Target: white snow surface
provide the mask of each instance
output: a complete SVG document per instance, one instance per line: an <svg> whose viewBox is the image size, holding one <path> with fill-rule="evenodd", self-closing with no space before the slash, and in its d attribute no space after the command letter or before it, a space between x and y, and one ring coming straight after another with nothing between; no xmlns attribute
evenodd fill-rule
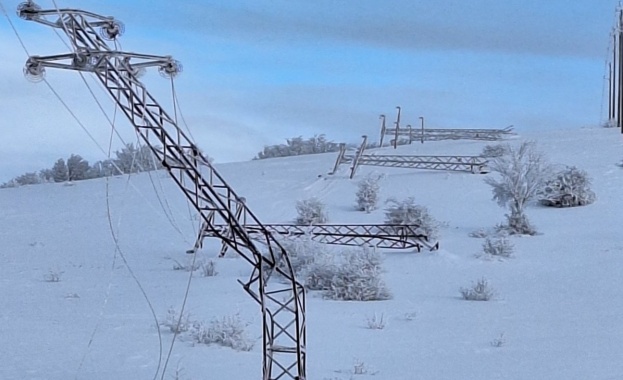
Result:
<svg viewBox="0 0 623 380"><path fill-rule="evenodd" d="M577 166L590 174L598 201L588 206L560 209L531 205L526 213L541 234L535 236L509 237L515 246L514 258L496 262L477 258L484 240L467 236L480 228L490 229L504 220L505 211L492 200L491 188L483 182L484 175L457 172L361 167L354 180L349 180L345 164L335 176L328 176L337 154L313 155L217 165L217 169L238 194L247 198L248 207L265 223L286 223L294 221L296 201L315 196L326 202L331 223L383 223L383 207L368 214L355 210L357 179L372 171L385 174L379 199L414 197L442 223L439 251L418 253L408 250L384 250L385 279L394 296L392 300L372 302L329 301L316 292L307 293L308 379L578 379L623 380L623 168L616 165L623 159L623 137L616 129L587 128L522 133L509 142L516 144L523 139L534 139L552 163ZM196 344L184 333L176 340L165 375L157 364L165 359L174 334L161 325L161 345L156 324L146 300L127 267L135 274L161 323L171 306L179 312L190 273L172 270L176 260L185 264L190 256L184 252L193 245L198 221L173 182L164 171L112 178L106 179L77 182L72 185L50 184L0 190L0 379L64 380L69 379L174 379L177 368L179 379L261 379L261 310L235 280L246 280L252 267L244 260L232 256L217 258L220 241L208 238L197 259L215 259L219 273L216 277L193 276L186 308L193 320L209 320L239 313L256 345L248 353L214 345ZM486 142L459 140L401 146L397 154L478 155ZM464 301L458 290L484 277L494 288L498 296L489 302ZM106 207L109 200L112 226L128 266L116 252ZM369 329L366 320L376 314L386 321L385 329ZM51 271L61 274L58 283L44 280ZM366 374L354 374L355 364L363 363ZM496 347L490 343L503 334L503 345ZM393 148L374 149L374 153L394 153Z"/></svg>

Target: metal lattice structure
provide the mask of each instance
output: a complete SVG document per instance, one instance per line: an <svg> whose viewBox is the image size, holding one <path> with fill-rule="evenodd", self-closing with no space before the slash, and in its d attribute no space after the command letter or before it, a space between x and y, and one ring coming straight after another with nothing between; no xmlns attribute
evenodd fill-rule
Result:
<svg viewBox="0 0 623 380"><path fill-rule="evenodd" d="M436 129L424 128L424 119L420 116L421 125L421 129L415 129L408 125L403 128L400 127L401 107L396 107L398 111L396 120L393 128L386 128L385 115L380 115L381 122L380 145L382 148L385 136L392 137L391 144L395 149L400 141L410 144L414 141L418 141L422 142L427 141L456 140L474 140L497 141L514 134L512 125L502 129Z"/></svg>
<svg viewBox="0 0 623 380"><path fill-rule="evenodd" d="M301 237L308 236L313 241L325 244L352 246L371 246L384 249L414 249L419 252L425 247L432 251L439 248L439 242L430 242L427 236L418 232L418 227L411 225L389 225L385 224L377 225L364 225L328 224L307 226L292 224L266 224L262 226L273 234L291 237ZM203 240L208 237L218 237L214 233L206 228L202 228L192 249L187 252L192 254L202 247ZM245 224L244 227L252 238L261 237L261 226ZM223 243L219 256L224 256L230 247ZM221 233L226 233L227 226L220 226L222 229Z"/></svg>
<svg viewBox="0 0 623 380"><path fill-rule="evenodd" d="M333 169L329 174L332 175L336 173L340 165L345 164L350 164L350 178L353 178L358 167L362 165L388 167L454 171L462 171L481 174L484 174L488 172L487 164L489 160L480 156L430 156L408 155L387 155L363 154L367 143L367 137L363 135L363 141L359 148L353 153L347 153L345 144L341 144L337 159Z"/></svg>
<svg viewBox="0 0 623 380"><path fill-rule="evenodd" d="M30 0L18 6L18 14L23 19L37 22L64 31L72 44L73 52L50 56L33 56L28 59L24 72L31 79L42 79L47 67L92 73L101 83L134 127L141 138L149 147L200 215L207 232L217 237L252 265L253 269L249 279L241 283L244 289L260 304L263 315L263 380L291 379L302 380L306 378L306 347L305 294L303 286L296 280L285 250L213 167L200 151L152 96L137 76L142 69L156 67L163 76L172 77L179 73L181 65L170 57L118 51L108 45L106 40L115 40L123 32L123 25L113 18L75 9L63 9L43 10ZM236 217L237 212L256 227L253 238ZM275 270L285 279L285 283L267 282ZM227 226L226 234L221 226ZM260 250L258 242L265 248Z"/></svg>

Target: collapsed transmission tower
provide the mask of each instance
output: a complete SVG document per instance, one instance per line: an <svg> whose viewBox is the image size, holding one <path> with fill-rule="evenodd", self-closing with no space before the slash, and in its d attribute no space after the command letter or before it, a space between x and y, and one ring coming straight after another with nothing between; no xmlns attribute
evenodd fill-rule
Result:
<svg viewBox="0 0 623 380"><path fill-rule="evenodd" d="M155 66L164 77L174 78L181 70L181 65L169 56L159 56L120 51L111 48L106 41L114 41L123 33L123 24L113 18L75 9L61 9L43 10L31 0L18 5L18 15L23 19L40 23L64 31L72 45L73 52L59 55L29 57L24 69L25 76L34 80L42 80L47 67L93 73L130 121L141 138L155 155L201 216L206 229L219 238L253 266L253 270L247 282L239 281L247 292L260 304L263 315L263 380L289 379L304 380L306 376L306 356L305 301L304 288L296 279L285 250L212 166L197 147L178 126L148 91L137 75L143 69ZM244 218L256 225L265 249L261 251L249 234L240 224L234 210L241 210ZM286 279L285 284L267 283L274 271ZM228 232L224 233L217 225L228 225Z"/></svg>
<svg viewBox="0 0 623 380"><path fill-rule="evenodd" d="M429 156L407 155L388 155L364 154L367 144L367 136L364 135L362 144L354 153L350 154L347 153L345 144L341 144L336 162L332 171L327 174L334 175L342 164L350 164L350 179L353 178L360 165L390 167L433 170L462 171L483 174L488 172L487 166L488 160L480 156Z"/></svg>

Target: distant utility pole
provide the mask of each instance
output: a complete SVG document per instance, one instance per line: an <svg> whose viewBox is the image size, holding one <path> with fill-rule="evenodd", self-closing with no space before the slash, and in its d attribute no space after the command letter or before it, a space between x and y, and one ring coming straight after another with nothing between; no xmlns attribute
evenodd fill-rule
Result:
<svg viewBox="0 0 623 380"><path fill-rule="evenodd" d="M608 64L608 120L612 120L612 62L611 62L609 63Z"/></svg>
<svg viewBox="0 0 623 380"><path fill-rule="evenodd" d="M398 112L397 114L397 118L395 124L395 134L393 147L394 147L395 150L397 148L399 132L400 124L401 112L401 108L402 107L398 106L396 108Z"/></svg>
<svg viewBox="0 0 623 380"><path fill-rule="evenodd" d="M623 8L619 10L618 35L618 44L614 43L616 48L617 44L618 46L617 52L616 56L618 57L618 75L617 95L616 120L617 126L623 134L623 117L622 119L623 111L623 58L622 54L623 50Z"/></svg>
<svg viewBox="0 0 623 380"><path fill-rule="evenodd" d="M613 39L613 43L612 45L613 49L613 53L611 67L611 74L610 101L610 108L609 119L614 122L617 118L616 104L617 98L617 74L616 76L617 68L617 41L616 28L613 28L612 35Z"/></svg>

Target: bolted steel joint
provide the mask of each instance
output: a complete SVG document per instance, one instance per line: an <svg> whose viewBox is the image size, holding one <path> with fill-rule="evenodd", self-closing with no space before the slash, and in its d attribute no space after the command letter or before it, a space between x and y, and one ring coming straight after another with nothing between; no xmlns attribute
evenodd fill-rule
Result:
<svg viewBox="0 0 623 380"><path fill-rule="evenodd" d="M72 63L74 67L79 68L86 68L86 67L91 65L92 61L90 52L87 49L81 48L74 53L74 57L72 59Z"/></svg>

